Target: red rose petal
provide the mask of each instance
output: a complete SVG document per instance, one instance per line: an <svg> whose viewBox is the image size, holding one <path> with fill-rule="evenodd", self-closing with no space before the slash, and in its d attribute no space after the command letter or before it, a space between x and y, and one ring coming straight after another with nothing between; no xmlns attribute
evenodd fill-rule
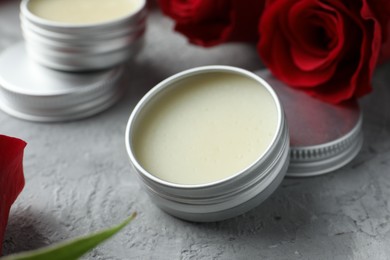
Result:
<svg viewBox="0 0 390 260"><path fill-rule="evenodd" d="M280 65L274 65L275 67L279 67L279 71L285 71L282 73L286 75L285 82L294 87L311 88L317 85L327 81L332 77L336 69L336 63L332 66L328 66L327 68L323 70L319 69L315 70L307 71L302 70L296 66L294 61L291 55L291 51L290 50L288 56L283 55L283 52L276 52L276 54L281 54L280 56L278 55L274 56L279 60L285 59L288 61L285 63L281 62Z"/></svg>
<svg viewBox="0 0 390 260"><path fill-rule="evenodd" d="M175 30L186 36L191 43L207 47L230 41L255 41L258 37L257 28L258 20L263 9L265 0L247 0L245 4L238 0L189 0L185 1L181 0L159 0L159 3L164 13L175 20Z"/></svg>
<svg viewBox="0 0 390 260"><path fill-rule="evenodd" d="M380 59L379 63L382 63L388 60L390 60L390 17L389 15L389 20L387 24L383 27L382 26L382 31L387 31L383 34L387 35L387 37L385 41L382 44L380 55Z"/></svg>
<svg viewBox="0 0 390 260"><path fill-rule="evenodd" d="M2 135L0 135L0 254L1 256L2 243L4 236L5 229L7 224L10 208L17 197L24 187L23 162L23 154L26 143L22 140Z"/></svg>
<svg viewBox="0 0 390 260"><path fill-rule="evenodd" d="M364 77L359 77L358 82L364 84L369 84L371 80L375 68L378 62L379 55L381 47L382 37L382 29L379 23L367 2L367 0L363 0L363 5L361 11L361 15L363 19L367 20L371 20L373 25L371 30L367 30L367 34L364 38L364 43L362 46L361 53L364 53L368 62L361 64L366 67L361 69L367 73L360 74ZM356 94L358 97L362 96L367 93L367 88L371 89L370 85L367 87L363 86L357 89ZM371 39L371 44L369 42ZM362 48L368 48L366 49Z"/></svg>
<svg viewBox="0 0 390 260"><path fill-rule="evenodd" d="M316 1L315 0L316 6L311 5L300 6L296 5L291 9L289 17L290 25L300 30L295 29L296 34L292 40L291 53L293 59L298 68L304 71L309 71L317 69L323 69L327 66L331 66L333 68L328 71L335 71L335 60L342 50L344 39L344 27L343 20L339 13L334 9ZM321 36L316 32L320 30ZM302 20L302 16L308 17ZM318 10L319 5L322 9ZM323 38L328 37L328 39Z"/></svg>
<svg viewBox="0 0 390 260"><path fill-rule="evenodd" d="M207 47L216 45L222 42L227 42L232 30L231 3L232 0L216 0L212 1L196 0L190 0L186 1L178 0L159 0L160 7L165 14L175 20L175 30L186 36L191 43Z"/></svg>
<svg viewBox="0 0 390 260"><path fill-rule="evenodd" d="M170 0L159 0L159 3L164 13L170 16L174 19L181 23L189 23L193 22L195 23L202 20L206 19L206 20L210 18L213 10L215 6L219 6L221 0L215 0L215 4L204 7L202 5L203 1L199 0L174 1Z"/></svg>
<svg viewBox="0 0 390 260"><path fill-rule="evenodd" d="M185 24L181 24L177 23L175 27L175 30L187 36L190 42L193 44L205 47L209 47L214 46L222 42L228 41L229 36L231 32L231 28L225 24L221 23L222 24L215 24L207 26L203 24L197 24L191 25Z"/></svg>
<svg viewBox="0 0 390 260"><path fill-rule="evenodd" d="M358 56L348 64L345 64L335 78L327 84L319 87L316 91L310 92L310 94L328 102L334 103L338 103L351 98L357 98L363 96L371 91L371 86L370 82L375 66L377 62L381 39L381 29L366 1L363 1L360 16L350 12L350 10L344 9L344 10L353 21L355 26L360 29L361 35L360 37L355 37L355 41L362 44L355 50L354 42L351 43L348 49L352 49L351 53L359 53L360 57ZM364 23L364 20L372 20L373 23ZM352 27L349 32L353 31Z"/></svg>
<svg viewBox="0 0 390 260"><path fill-rule="evenodd" d="M217 21L226 17L229 11L229 7L230 5L229 1L221 0L213 0L212 4L201 0L191 0L187 1L174 1L175 4L172 3L172 7L171 12L172 16L177 22L181 23L185 23L192 24L210 22Z"/></svg>
<svg viewBox="0 0 390 260"><path fill-rule="evenodd" d="M292 37L287 37L286 34L292 34L287 28L288 21L286 19L286 15L282 15L278 12L289 12L291 5L296 1L288 0L276 1L271 6L267 7L267 11L263 15L260 21L259 30L261 34L260 40L258 46L259 53L264 62L274 75L291 86L304 87L310 88L327 81L331 78L336 67L334 66L330 66L322 70L304 71L297 67L292 57L290 49Z"/></svg>
<svg viewBox="0 0 390 260"><path fill-rule="evenodd" d="M265 0L246 0L244 5L241 0L233 0L231 7L232 27L233 29L230 36L229 41L235 41L250 42L258 40L258 25L260 17L264 9Z"/></svg>
<svg viewBox="0 0 390 260"><path fill-rule="evenodd" d="M347 99L360 97L370 92L371 90L371 86L370 82L375 66L377 63L381 39L381 32L379 24L376 21L368 5L366 0L362 0L362 6L360 12L353 12L345 7L340 7L353 21L355 26L361 31L361 38L355 36L355 40L351 42L350 48L353 49L356 41L361 43L356 52L353 52L355 56L359 55L358 57L354 57L350 54L351 58L355 58L354 62L350 62L349 67L355 66L355 69L348 78L348 74L344 73L345 78L349 79L349 82L337 89L337 96L333 93L329 91L322 93L324 99L332 98L333 103L340 102ZM372 23L366 21L371 19Z"/></svg>
<svg viewBox="0 0 390 260"><path fill-rule="evenodd" d="M308 94L313 96L326 102L338 104L337 103L353 98L354 89L355 90L357 86L352 84L351 79L351 75L353 75L355 71L356 67L354 66L350 66L341 64L342 69L338 69L343 73L336 73L332 79L324 84L318 86L314 89L307 90Z"/></svg>
<svg viewBox="0 0 390 260"><path fill-rule="evenodd" d="M366 0L365 4L369 6L372 11L372 12L379 23L382 30L382 44L379 59L380 59L379 63L382 63L390 59L390 1L388 0L374 0L376 1L371 1L367 2Z"/></svg>

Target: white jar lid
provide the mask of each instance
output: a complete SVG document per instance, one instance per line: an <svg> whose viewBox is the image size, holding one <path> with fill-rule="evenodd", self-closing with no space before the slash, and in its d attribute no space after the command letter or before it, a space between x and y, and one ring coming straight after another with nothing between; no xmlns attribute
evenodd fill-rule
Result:
<svg viewBox="0 0 390 260"><path fill-rule="evenodd" d="M330 172L340 168L352 160L359 152L362 146L363 141L362 126L362 116L357 101L350 101L342 105L333 105L314 98L301 91L288 87L278 80L274 78L268 70L257 71L257 74L269 83L278 95L284 108L289 126L290 142L290 163L287 172L287 176L296 177L305 177L318 175Z"/></svg>
<svg viewBox="0 0 390 260"><path fill-rule="evenodd" d="M120 81L124 67L120 66L112 69L95 72L81 73L70 73L53 70L40 65L28 58L24 43L18 43L4 51L0 56L0 109L11 115L22 119L34 121L48 122L65 121L78 119L90 116L104 110L115 103L122 95L123 91L123 87Z"/></svg>

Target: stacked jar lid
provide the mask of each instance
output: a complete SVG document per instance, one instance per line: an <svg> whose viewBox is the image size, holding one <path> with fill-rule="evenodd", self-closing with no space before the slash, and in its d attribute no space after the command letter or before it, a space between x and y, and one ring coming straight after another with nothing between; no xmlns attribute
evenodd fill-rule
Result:
<svg viewBox="0 0 390 260"><path fill-rule="evenodd" d="M27 0L23 0L21 4L21 14L20 12L21 25L26 43L27 50L31 58L48 67L61 70L72 71L90 70L108 68L121 63L125 61L137 53L142 45L144 32L146 25L146 14L145 1L141 0L133 1L138 4L127 15L106 21L79 23L66 23L44 19L35 14L30 4L35 1Z"/></svg>
<svg viewBox="0 0 390 260"><path fill-rule="evenodd" d="M124 87L121 81L123 70L123 66L117 66L111 69L98 71L79 73L69 73L50 69L46 67L37 64L26 55L24 43L20 43L8 49L0 56L0 108L4 111L13 116L26 120L44 122L52 122L73 120L83 118L97 113L104 110L115 103L122 95L124 91Z"/></svg>
<svg viewBox="0 0 390 260"><path fill-rule="evenodd" d="M123 79L124 63L140 51L146 26L146 0L124 1L120 0L107 2L103 0L66 0L62 1L40 0L22 0L21 5L20 19L25 42L11 46L0 55L0 109L13 116L31 121L49 122L64 121L78 119L98 113L116 102L122 95L125 89ZM84 12L85 16L96 15L94 10L99 3L104 7L112 4L131 3L131 8L123 10L117 8L118 12L108 19L95 21L79 22L71 20L64 22L46 17L35 11L36 4L48 7L61 2L64 8L81 5L88 6ZM57 6L58 15L62 16L62 9ZM101 15L105 15L106 11L103 7Z"/></svg>

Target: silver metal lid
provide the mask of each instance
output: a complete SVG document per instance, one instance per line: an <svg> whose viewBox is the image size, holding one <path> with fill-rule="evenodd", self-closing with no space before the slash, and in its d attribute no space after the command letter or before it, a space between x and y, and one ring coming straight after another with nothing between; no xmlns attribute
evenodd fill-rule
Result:
<svg viewBox="0 0 390 260"><path fill-rule="evenodd" d="M284 84L276 79L266 70L256 72L272 86L278 95L284 107L289 126L290 140L290 164L287 172L287 176L300 177L314 176L330 172L340 168L352 160L359 152L362 146L363 141L362 128L362 116L357 102L353 101L340 105L335 105L323 102L317 99L313 98L301 91L288 87Z"/></svg>
<svg viewBox="0 0 390 260"><path fill-rule="evenodd" d="M113 69L95 72L81 73L67 73L49 69L36 63L30 59L28 57L24 43L19 43L5 50L0 56L0 109L11 115L22 119L34 121L48 122L65 121L78 119L93 115L104 110L113 104L122 96L124 89L120 81L123 70L122 65Z"/></svg>

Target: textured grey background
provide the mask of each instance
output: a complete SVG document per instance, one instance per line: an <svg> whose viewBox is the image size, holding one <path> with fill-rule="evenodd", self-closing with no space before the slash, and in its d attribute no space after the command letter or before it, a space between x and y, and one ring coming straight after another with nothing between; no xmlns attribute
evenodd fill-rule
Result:
<svg viewBox="0 0 390 260"><path fill-rule="evenodd" d="M334 173L314 178L285 180L277 191L261 206L239 217L218 223L199 224L189 223L176 219L162 212L152 204L140 187L130 167L124 144L125 127L131 110L142 95L156 83L173 73L196 66L210 64L229 64L252 70L262 68L254 46L231 44L211 49L203 49L188 45L185 39L172 31L172 23L154 10L150 15L146 46L140 55L129 66L128 93L116 106L94 117L75 122L59 124L43 124L20 121L0 112L0 133L19 137L29 142L25 154L26 187L12 209L4 243L4 254L37 248L116 224L135 210L139 213L138 218L121 233L86 256L87 259L390 259L390 206L388 202L390 195L390 64L377 70L374 80L375 91L363 100L365 144L359 156L349 165ZM0 6L0 48L3 49L22 39L18 19L18 1L1 1Z"/></svg>

